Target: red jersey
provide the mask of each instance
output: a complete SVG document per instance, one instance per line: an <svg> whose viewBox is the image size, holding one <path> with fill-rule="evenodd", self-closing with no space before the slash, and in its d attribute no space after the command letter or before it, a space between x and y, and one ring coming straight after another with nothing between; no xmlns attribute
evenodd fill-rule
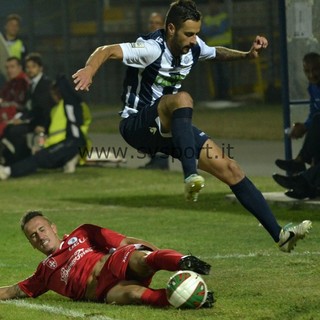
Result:
<svg viewBox="0 0 320 320"><path fill-rule="evenodd" d="M114 231L90 224L86 224L80 226L69 235L64 237L60 245L59 249L42 261L33 275L25 280L18 283L19 287L29 296L34 298L50 290L51 290L75 300L79 300L83 299L86 290L87 280L93 268L98 261L111 250L118 247L125 236Z"/></svg>
<svg viewBox="0 0 320 320"><path fill-rule="evenodd" d="M22 71L16 78L12 79L6 83L0 92L0 97L5 101L3 102L9 104L3 106L10 106L9 102L10 103L14 102L18 104L18 107L23 107L24 103L26 102L27 96L27 92L29 85L29 81L26 74Z"/></svg>

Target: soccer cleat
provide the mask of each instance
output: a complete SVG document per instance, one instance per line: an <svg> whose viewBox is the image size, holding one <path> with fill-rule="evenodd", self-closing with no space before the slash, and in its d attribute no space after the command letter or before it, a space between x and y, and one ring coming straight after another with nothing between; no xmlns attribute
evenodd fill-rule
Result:
<svg viewBox="0 0 320 320"><path fill-rule="evenodd" d="M299 239L303 239L312 227L312 222L309 220L304 220L303 222L296 226L292 226L292 223L288 224L282 228L281 232L280 232L278 245L281 251L290 253L294 248L294 247Z"/></svg>
<svg viewBox="0 0 320 320"><path fill-rule="evenodd" d="M204 186L204 184L205 182L203 177L197 174L193 174L186 178L185 181L185 197L187 201L192 201L196 202L198 198L199 193Z"/></svg>
<svg viewBox="0 0 320 320"><path fill-rule="evenodd" d="M199 274L206 275L208 275L210 273L211 265L210 265L196 257L191 255L187 255L182 257L179 262L179 269L182 270L188 270L193 271Z"/></svg>
<svg viewBox="0 0 320 320"><path fill-rule="evenodd" d="M206 300L201 307L202 308L212 308L215 302L216 301L214 297L214 293L212 291L208 291L207 294L207 296Z"/></svg>

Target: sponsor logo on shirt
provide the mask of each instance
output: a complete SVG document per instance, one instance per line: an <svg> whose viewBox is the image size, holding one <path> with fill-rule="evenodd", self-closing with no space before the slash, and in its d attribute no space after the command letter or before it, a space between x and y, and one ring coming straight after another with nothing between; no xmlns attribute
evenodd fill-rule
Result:
<svg viewBox="0 0 320 320"><path fill-rule="evenodd" d="M80 260L88 253L93 251L94 250L90 247L86 249L84 249L84 248L76 250L72 255L69 260L69 263L63 268L61 268L61 275L60 280L66 284L67 285L69 277L70 272L71 270L79 260Z"/></svg>
<svg viewBox="0 0 320 320"><path fill-rule="evenodd" d="M174 87L175 86L179 83L180 83L185 79L186 75L180 74L170 74L170 76L166 76L158 74L155 80L155 83L163 87L172 86Z"/></svg>

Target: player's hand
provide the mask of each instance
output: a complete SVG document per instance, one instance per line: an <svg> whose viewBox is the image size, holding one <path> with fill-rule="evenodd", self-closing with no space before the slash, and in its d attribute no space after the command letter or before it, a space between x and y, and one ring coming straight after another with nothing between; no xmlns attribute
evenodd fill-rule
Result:
<svg viewBox="0 0 320 320"><path fill-rule="evenodd" d="M259 57L259 50L260 52L262 48L263 49L267 48L268 44L268 42L266 38L258 35L255 39L249 52L249 57L251 58L255 58Z"/></svg>
<svg viewBox="0 0 320 320"><path fill-rule="evenodd" d="M89 66L87 66L83 68L78 70L77 72L72 75L73 80L74 78L75 89L76 91L81 90L89 91L89 88L92 83L92 68Z"/></svg>
<svg viewBox="0 0 320 320"><path fill-rule="evenodd" d="M294 123L291 130L290 137L294 139L298 139L303 137L307 130L304 124L302 123L296 122L298 123Z"/></svg>

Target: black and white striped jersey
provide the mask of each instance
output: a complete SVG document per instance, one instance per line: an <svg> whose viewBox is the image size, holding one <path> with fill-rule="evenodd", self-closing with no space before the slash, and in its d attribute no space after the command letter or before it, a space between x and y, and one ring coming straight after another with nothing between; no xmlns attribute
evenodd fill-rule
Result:
<svg viewBox="0 0 320 320"><path fill-rule="evenodd" d="M157 99L166 94L176 94L181 87L181 84L198 60L215 59L216 52L215 48L207 46L204 41L197 37L197 44L186 53L177 58L172 55L165 41L165 37L164 30L158 30L145 36L140 37L133 43L124 43L120 44L123 52L123 63L128 66L123 86L122 100L124 104L124 108L122 112L122 117L126 118L132 113L137 113L141 107L152 105Z"/></svg>

